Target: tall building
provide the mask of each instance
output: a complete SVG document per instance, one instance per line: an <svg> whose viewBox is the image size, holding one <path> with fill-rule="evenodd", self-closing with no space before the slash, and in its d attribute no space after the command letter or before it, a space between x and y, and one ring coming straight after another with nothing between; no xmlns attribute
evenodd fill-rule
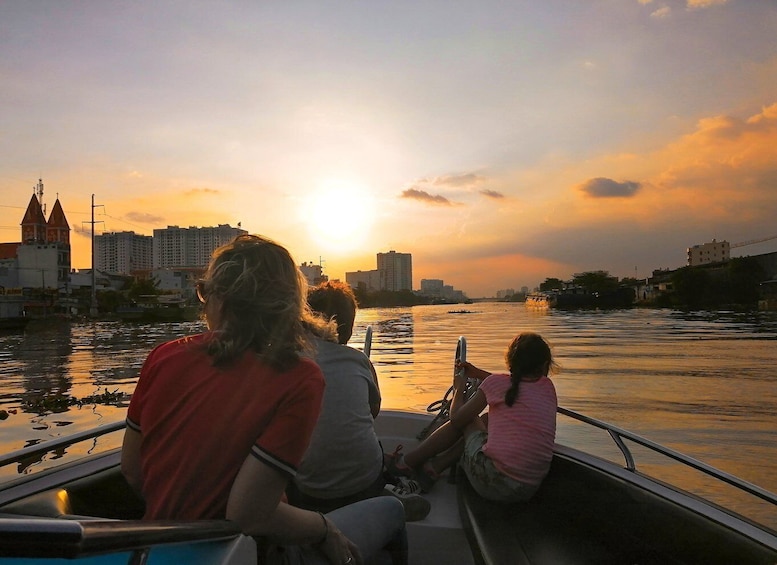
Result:
<svg viewBox="0 0 777 565"><path fill-rule="evenodd" d="M177 226L169 226L165 229L155 229L153 235L153 265L154 269L187 267L202 268L206 267L214 250L230 241L239 235L247 234L248 231L225 224L214 227L197 227L181 228Z"/></svg>
<svg viewBox="0 0 777 565"><path fill-rule="evenodd" d="M687 249L687 262L688 266L696 266L711 263L726 261L730 259L730 243L726 241L717 242L714 238L713 241L699 245L695 245Z"/></svg>
<svg viewBox="0 0 777 565"><path fill-rule="evenodd" d="M95 236L94 240L95 246L95 254L94 261L96 269L103 272L132 275L140 271L151 271L153 267L153 237L137 234L132 231L124 231L122 232L110 232Z"/></svg>
<svg viewBox="0 0 777 565"><path fill-rule="evenodd" d="M43 185L40 178L21 223L22 240L16 248L19 287L40 288L64 288L68 282L71 265L70 228L59 199L57 197L48 221L45 217L45 211L41 204L43 196Z"/></svg>
<svg viewBox="0 0 777 565"><path fill-rule="evenodd" d="M392 291L412 290L412 258L410 253L398 253L392 250L387 253L377 253L377 269L380 274L380 289Z"/></svg>

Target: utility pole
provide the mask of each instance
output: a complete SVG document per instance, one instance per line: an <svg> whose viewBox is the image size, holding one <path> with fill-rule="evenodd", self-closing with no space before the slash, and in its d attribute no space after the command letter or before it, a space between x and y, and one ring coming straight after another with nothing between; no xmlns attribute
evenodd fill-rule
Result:
<svg viewBox="0 0 777 565"><path fill-rule="evenodd" d="M91 228L91 280L92 278L91 290L90 317L97 317L98 311L96 293L96 279L95 256L95 232L94 227L96 222L94 218L94 211L97 206L103 206L101 205L95 205L94 200L94 194L92 194L91 199L91 222L90 220Z"/></svg>

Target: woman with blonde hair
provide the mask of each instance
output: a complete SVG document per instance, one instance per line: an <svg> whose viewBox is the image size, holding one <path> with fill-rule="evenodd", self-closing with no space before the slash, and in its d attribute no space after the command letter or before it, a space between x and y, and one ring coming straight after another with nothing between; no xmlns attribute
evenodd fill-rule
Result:
<svg viewBox="0 0 777 565"><path fill-rule="evenodd" d="M260 562L351 564L391 555L394 563L406 563L406 542L402 504L388 496L349 506L327 515L296 508L286 503L284 490L296 471L306 450L320 410L325 381L319 368L307 355L311 333L323 335L332 330L324 321L312 315L306 302L306 283L286 248L260 236L243 235L215 251L204 277L197 286L209 331L156 346L145 361L129 407L122 456L122 469L129 483L142 494L146 502L146 520L228 519L238 523L245 533L259 538Z"/></svg>

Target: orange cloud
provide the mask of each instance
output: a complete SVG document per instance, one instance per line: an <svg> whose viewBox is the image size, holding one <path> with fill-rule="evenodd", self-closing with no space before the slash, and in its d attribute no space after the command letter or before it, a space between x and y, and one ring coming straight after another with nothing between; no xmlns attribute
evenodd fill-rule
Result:
<svg viewBox="0 0 777 565"><path fill-rule="evenodd" d="M420 201L428 204L449 206L454 205L454 203L442 195L433 195L425 191L414 188L403 190L400 198Z"/></svg>

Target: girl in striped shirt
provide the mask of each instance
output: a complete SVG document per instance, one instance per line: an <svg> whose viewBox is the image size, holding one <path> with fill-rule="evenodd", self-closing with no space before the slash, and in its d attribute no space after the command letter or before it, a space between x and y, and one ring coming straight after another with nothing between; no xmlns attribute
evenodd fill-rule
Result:
<svg viewBox="0 0 777 565"><path fill-rule="evenodd" d="M523 333L512 339L505 356L509 373L490 373L465 362L458 363L454 378L454 393L450 408L450 420L436 430L414 449L403 455L400 445L387 463L390 472L415 478L427 493L441 472L459 460L473 487L483 498L506 502L524 501L532 497L549 470L555 439L557 399L554 386L548 375L555 366L549 344L537 333ZM465 401L464 392L467 379L475 379L481 382L473 396ZM480 415L488 407L488 413Z"/></svg>

